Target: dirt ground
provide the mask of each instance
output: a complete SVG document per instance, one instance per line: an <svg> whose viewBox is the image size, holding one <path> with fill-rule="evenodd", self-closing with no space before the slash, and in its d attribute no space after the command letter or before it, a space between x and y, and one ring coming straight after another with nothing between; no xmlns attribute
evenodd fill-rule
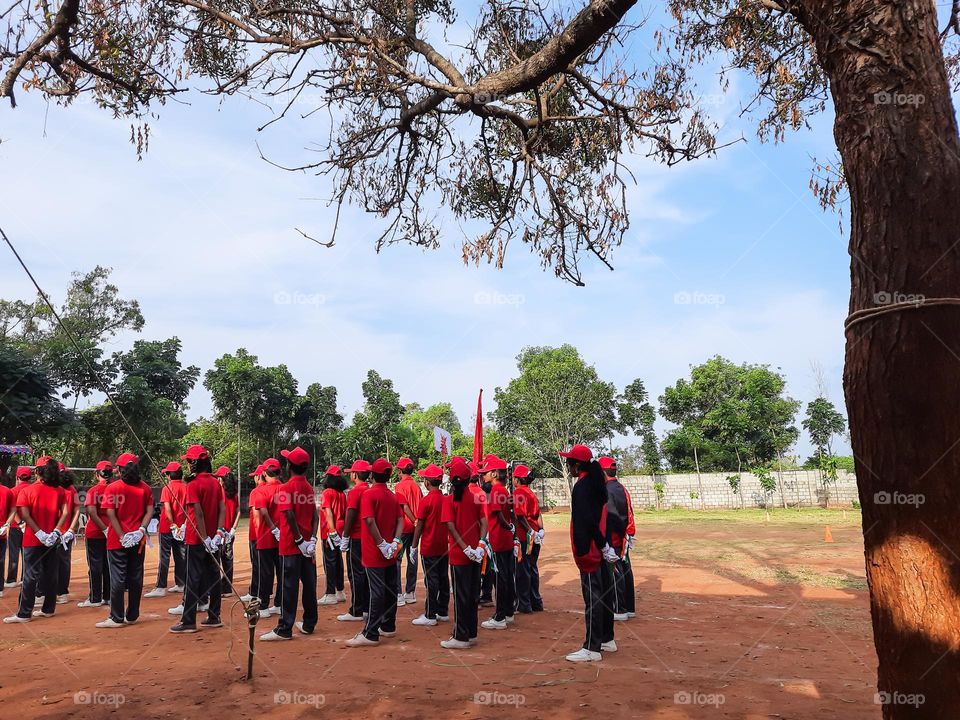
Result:
<svg viewBox="0 0 960 720"><path fill-rule="evenodd" d="M87 587L82 543L75 549L70 604L57 606L56 617L0 628L4 668L0 678L0 704L8 718L192 718L212 711L218 719L263 717L430 718L549 717L553 720L619 717L666 718L836 718L846 720L881 717L874 700L876 659L871 639L858 514L830 515L833 543L824 543L824 514L740 520L650 514L638 517L637 544L632 555L637 588L638 617L615 626L619 653L607 653L600 664L573 665L563 655L579 647L583 637L583 606L563 515L551 515L540 566L546 613L520 615L508 631L480 631L480 643L469 651L445 651L437 643L450 635L446 623L430 629L412 626L409 621L423 611L423 589L416 603L399 609L398 635L375 648L347 649L343 644L359 627L334 620L345 606L321 607L317 634L286 643L257 645L254 681L242 681L246 632L239 603L225 599L225 628L179 637L166 632L173 619L167 612L179 596L143 600L141 623L121 630L96 630L94 623L106 616L102 609L78 609ZM245 543L238 538L237 586L244 593L250 572ZM14 613L18 591L8 588L0 602L4 616ZM156 549L148 550L146 590L151 588L157 562ZM268 631L274 622L261 620L256 634Z"/></svg>

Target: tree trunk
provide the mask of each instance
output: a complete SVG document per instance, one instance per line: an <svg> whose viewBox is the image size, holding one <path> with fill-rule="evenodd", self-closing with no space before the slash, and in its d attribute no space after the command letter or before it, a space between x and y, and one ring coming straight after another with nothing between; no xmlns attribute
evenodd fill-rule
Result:
<svg viewBox="0 0 960 720"><path fill-rule="evenodd" d="M960 307L921 305L917 309L902 310L860 322L848 329L844 385L862 511L866 561L875 643L879 660L878 685L884 718L955 718L960 707L960 594L960 524L955 520L960 501L960 420L955 393L960 366ZM960 296L960 142L938 37L934 3L929 0L856 0L841 3L801 0L796 14L815 40L818 57L828 75L836 109L835 136L850 190L851 312L889 303L899 293L932 299Z"/></svg>
<svg viewBox="0 0 960 720"><path fill-rule="evenodd" d="M703 491L701 475L698 457L698 452L696 447L693 447L698 486L698 493L700 502L701 510L705 510L703 495Z"/></svg>

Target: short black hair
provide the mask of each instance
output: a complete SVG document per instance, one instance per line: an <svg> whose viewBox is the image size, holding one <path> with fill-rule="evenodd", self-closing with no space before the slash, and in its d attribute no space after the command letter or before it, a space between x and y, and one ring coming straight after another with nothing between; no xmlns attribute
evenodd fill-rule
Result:
<svg viewBox="0 0 960 720"><path fill-rule="evenodd" d="M381 473L373 472L372 474L375 482L380 483L386 483L389 479L391 474L388 470L388 472Z"/></svg>
<svg viewBox="0 0 960 720"><path fill-rule="evenodd" d="M347 480L341 475L327 474L324 483L324 488L331 489L341 492L345 491L348 487Z"/></svg>
<svg viewBox="0 0 960 720"><path fill-rule="evenodd" d="M362 472L357 472L355 473L359 479L359 480L364 481L365 481L370 477L371 473L370 471L360 471Z"/></svg>
<svg viewBox="0 0 960 720"><path fill-rule="evenodd" d="M193 474L206 473L210 473L212 470L212 463L209 457L199 458L192 460L186 460Z"/></svg>
<svg viewBox="0 0 960 720"><path fill-rule="evenodd" d="M305 475L307 470L309 467L309 462L302 465L296 465L292 463L288 464L290 475Z"/></svg>

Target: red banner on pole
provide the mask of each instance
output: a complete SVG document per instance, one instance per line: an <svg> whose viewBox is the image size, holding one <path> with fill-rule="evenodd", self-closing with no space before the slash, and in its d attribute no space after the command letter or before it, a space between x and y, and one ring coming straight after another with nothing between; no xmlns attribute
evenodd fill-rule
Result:
<svg viewBox="0 0 960 720"><path fill-rule="evenodd" d="M482 460L483 454L483 434L482 411L482 394L483 390L481 388L478 398L476 421L473 451L473 462L478 463Z"/></svg>

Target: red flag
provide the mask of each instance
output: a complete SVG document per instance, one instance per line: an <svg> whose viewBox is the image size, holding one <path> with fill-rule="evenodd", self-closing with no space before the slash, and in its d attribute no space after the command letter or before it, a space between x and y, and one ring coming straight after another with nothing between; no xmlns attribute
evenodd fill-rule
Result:
<svg viewBox="0 0 960 720"><path fill-rule="evenodd" d="M473 457L473 461L478 464L481 460L483 455L483 435L482 412L482 388L478 398L475 432L474 436Z"/></svg>

